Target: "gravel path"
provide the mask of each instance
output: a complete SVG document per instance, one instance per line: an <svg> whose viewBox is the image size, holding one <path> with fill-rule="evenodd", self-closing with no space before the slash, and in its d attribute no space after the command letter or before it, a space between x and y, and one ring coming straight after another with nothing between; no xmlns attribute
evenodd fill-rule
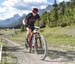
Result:
<svg viewBox="0 0 75 64"><path fill-rule="evenodd" d="M39 59L38 55L31 53L27 53L24 48L24 46L21 46L21 45L10 40L6 38L2 38L5 40L6 44L8 44L9 48L10 46L12 50L13 48L13 52L10 52L17 57L17 64L75 64L75 62L65 62L55 61L51 60L53 59L47 58L43 61ZM61 59L60 57L59 59Z"/></svg>

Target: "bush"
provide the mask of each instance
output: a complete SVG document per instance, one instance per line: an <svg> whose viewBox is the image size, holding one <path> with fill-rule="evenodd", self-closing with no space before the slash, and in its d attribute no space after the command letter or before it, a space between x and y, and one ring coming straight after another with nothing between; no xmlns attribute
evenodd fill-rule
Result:
<svg viewBox="0 0 75 64"><path fill-rule="evenodd" d="M67 25L67 23L63 23L62 22L61 27L66 27Z"/></svg>
<svg viewBox="0 0 75 64"><path fill-rule="evenodd" d="M21 32L24 32L25 30L25 26L23 24L21 27Z"/></svg>
<svg viewBox="0 0 75 64"><path fill-rule="evenodd" d="M46 27L46 23L44 22L43 22L40 24L40 28L42 28Z"/></svg>

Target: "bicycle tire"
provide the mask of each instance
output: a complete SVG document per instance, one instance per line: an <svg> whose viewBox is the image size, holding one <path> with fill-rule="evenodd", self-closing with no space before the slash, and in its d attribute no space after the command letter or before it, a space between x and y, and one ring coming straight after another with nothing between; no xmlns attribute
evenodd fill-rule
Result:
<svg viewBox="0 0 75 64"><path fill-rule="evenodd" d="M43 36L44 35L37 34L36 34L34 35L36 36L34 36L33 36L35 40L34 43L35 41L35 50L39 56L41 60L43 60L47 57L48 53L48 48L47 43ZM37 47L38 42L37 41L38 39L40 43L42 43L43 48L44 46L44 50L42 49L37 48L38 46ZM39 51L42 51L42 54L39 54ZM36 35L39 35L37 37ZM38 49L39 49L39 50L38 51ZM42 56L41 57L41 55L42 55Z"/></svg>

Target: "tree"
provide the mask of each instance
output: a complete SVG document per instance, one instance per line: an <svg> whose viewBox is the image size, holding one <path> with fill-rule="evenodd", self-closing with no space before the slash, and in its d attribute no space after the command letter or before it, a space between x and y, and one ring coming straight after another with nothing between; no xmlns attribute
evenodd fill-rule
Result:
<svg viewBox="0 0 75 64"><path fill-rule="evenodd" d="M47 24L47 12L46 11L42 14L41 18L41 21L46 24Z"/></svg>
<svg viewBox="0 0 75 64"><path fill-rule="evenodd" d="M54 2L53 8L54 6L54 21L55 27L57 25L58 15L58 6L56 0Z"/></svg>
<svg viewBox="0 0 75 64"><path fill-rule="evenodd" d="M56 1L57 0L55 0L52 10L49 12L44 12L41 17L42 18L42 22L43 20L47 25L51 27L60 26L64 27L68 25L74 24L75 22L75 3L74 5L75 2L73 2L74 0L70 2L63 2L65 1L62 2L58 5Z"/></svg>

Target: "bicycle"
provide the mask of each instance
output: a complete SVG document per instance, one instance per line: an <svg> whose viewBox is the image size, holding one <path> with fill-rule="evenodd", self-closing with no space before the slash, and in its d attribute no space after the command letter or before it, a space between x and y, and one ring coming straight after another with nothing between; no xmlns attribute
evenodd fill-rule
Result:
<svg viewBox="0 0 75 64"><path fill-rule="evenodd" d="M44 35L41 35L39 31L40 27L35 26L35 29L33 31L32 42L32 46L34 46L33 51L38 54L38 55L40 58L40 59L44 60L48 54L48 48L47 43L43 36ZM26 49L30 46L27 46L27 39L26 41L27 37L25 40L25 45Z"/></svg>

